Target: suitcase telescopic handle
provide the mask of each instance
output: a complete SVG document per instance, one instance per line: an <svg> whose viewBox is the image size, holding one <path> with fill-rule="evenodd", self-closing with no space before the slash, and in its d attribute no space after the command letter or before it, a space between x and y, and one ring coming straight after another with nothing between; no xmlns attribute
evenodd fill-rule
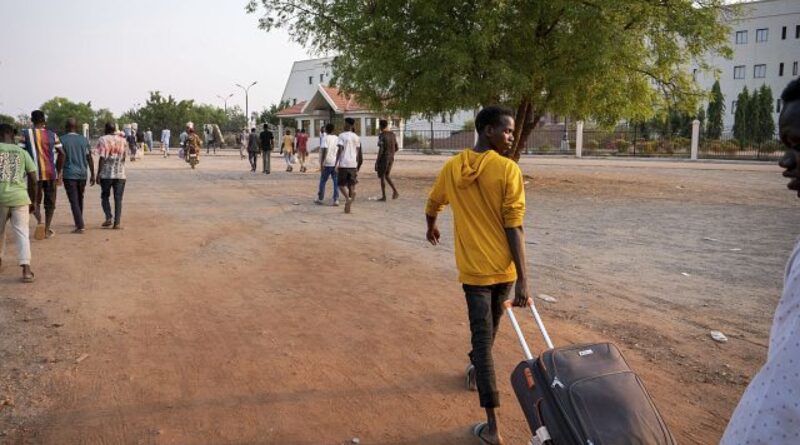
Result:
<svg viewBox="0 0 800 445"><path fill-rule="evenodd" d="M506 301L504 304L506 311L525 355L526 359L532 360L533 358L522 331L512 309L513 306L511 301ZM542 335L548 349L552 349L554 346L540 316L532 300L528 303L535 321Z"/></svg>

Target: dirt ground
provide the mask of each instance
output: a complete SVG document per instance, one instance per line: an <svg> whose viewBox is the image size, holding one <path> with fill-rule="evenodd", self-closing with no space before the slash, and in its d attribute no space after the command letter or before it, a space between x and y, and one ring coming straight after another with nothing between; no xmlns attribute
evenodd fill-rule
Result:
<svg viewBox="0 0 800 445"><path fill-rule="evenodd" d="M150 156L129 166L122 231L102 230L98 187L87 189L87 233L73 236L66 196L60 191L54 239L32 242L36 284L22 285L10 245L0 275L0 444L343 444L358 436L362 444L473 444L468 427L483 417L475 395L462 387L469 335L465 305L456 276L449 211L442 218L443 246L427 246L423 213L426 192L445 157L401 155L394 174L402 196L389 204L367 199L379 192L377 179L365 168L353 214L313 204L318 174L283 173L275 156L273 175L251 174L236 154L202 158L196 172L176 159ZM796 236L800 205L774 165L532 158L520 163L528 181L527 248L533 291L557 297L557 303L538 302L556 344L609 340L617 343L644 380L681 444L716 443L742 391L765 357L772 312L780 295L784 264ZM522 355L509 324L504 320L495 349L502 404L499 415L508 444L525 444L529 434L507 378ZM518 311L533 350L544 346L529 316ZM716 344L707 333L718 328L731 340Z"/></svg>

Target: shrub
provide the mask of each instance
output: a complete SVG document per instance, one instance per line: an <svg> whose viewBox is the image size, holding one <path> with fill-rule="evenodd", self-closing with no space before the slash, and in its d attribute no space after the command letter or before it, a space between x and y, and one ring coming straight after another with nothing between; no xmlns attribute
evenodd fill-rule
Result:
<svg viewBox="0 0 800 445"><path fill-rule="evenodd" d="M622 154L628 152L630 148L631 144L627 140L623 139L617 139L615 142L615 147L618 153Z"/></svg>
<svg viewBox="0 0 800 445"><path fill-rule="evenodd" d="M594 150L598 149L599 145L598 141L593 139L591 140L589 140L586 144L586 148Z"/></svg>
<svg viewBox="0 0 800 445"><path fill-rule="evenodd" d="M554 148L554 147L548 144L545 144L539 147L539 151L543 153L547 153L555 149Z"/></svg>

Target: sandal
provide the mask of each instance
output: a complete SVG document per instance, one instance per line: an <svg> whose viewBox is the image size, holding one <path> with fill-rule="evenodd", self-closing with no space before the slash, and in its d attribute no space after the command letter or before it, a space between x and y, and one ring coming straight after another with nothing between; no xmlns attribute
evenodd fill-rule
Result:
<svg viewBox="0 0 800 445"><path fill-rule="evenodd" d="M498 442L490 441L481 434L485 431L483 430L488 426L488 422L479 422L473 426L472 430L472 434L479 440L481 444L486 445L505 445L502 439L498 437Z"/></svg>
<svg viewBox="0 0 800 445"><path fill-rule="evenodd" d="M27 283L33 283L35 279L35 275L31 270L30 275L23 275L22 280L22 282Z"/></svg>

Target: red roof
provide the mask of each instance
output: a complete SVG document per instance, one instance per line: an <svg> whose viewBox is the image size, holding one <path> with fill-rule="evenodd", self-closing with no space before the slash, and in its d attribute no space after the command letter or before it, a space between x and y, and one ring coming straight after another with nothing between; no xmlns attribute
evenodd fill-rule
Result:
<svg viewBox="0 0 800 445"><path fill-rule="evenodd" d="M343 112L364 111L369 109L359 104L353 96L347 97L340 92L338 88L326 86L322 86L322 87L326 93L333 102L338 110Z"/></svg>
<svg viewBox="0 0 800 445"><path fill-rule="evenodd" d="M275 114L279 116L286 115L297 115L302 114L302 110L306 103L306 101L302 101L295 104L289 107L282 109Z"/></svg>

